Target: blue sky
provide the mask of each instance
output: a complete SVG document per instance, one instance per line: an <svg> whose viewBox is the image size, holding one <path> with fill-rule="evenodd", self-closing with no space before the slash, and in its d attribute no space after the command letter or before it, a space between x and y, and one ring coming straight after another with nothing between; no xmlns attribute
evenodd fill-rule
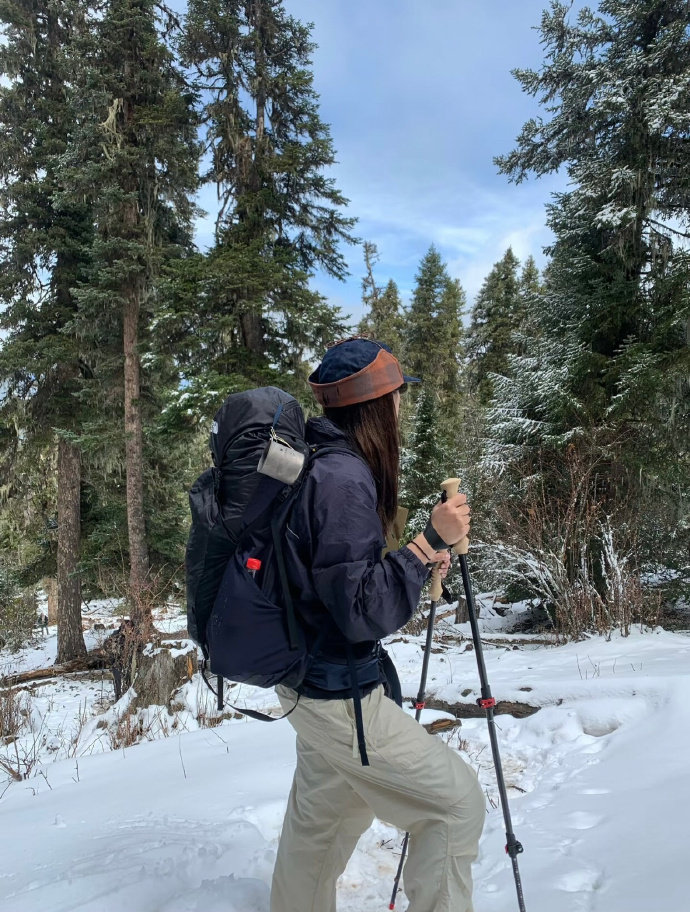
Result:
<svg viewBox="0 0 690 912"><path fill-rule="evenodd" d="M410 298L419 261L434 242L453 276L462 282L470 304L488 271L510 245L521 260L531 253L543 266L542 248L549 240L544 207L552 191L564 188L564 177L555 176L514 186L495 170L492 157L510 150L524 121L538 112L537 102L525 95L509 71L515 67L539 67L542 57L537 26L548 0L286 0L285 6L297 19L314 24L314 82L321 99L321 117L330 125L338 161L331 173L349 203L348 214L357 217L356 236L376 243L381 257L375 275L382 285L391 277L399 284L404 303ZM318 273L312 285L356 320L361 316L362 247L345 248L351 275L344 284ZM197 238L201 247L211 243L216 190L207 187L199 201L210 215L199 223Z"/></svg>

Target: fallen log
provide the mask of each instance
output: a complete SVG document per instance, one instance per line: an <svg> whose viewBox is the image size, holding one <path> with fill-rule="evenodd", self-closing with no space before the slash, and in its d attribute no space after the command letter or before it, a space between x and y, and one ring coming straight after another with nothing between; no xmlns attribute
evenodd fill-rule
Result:
<svg viewBox="0 0 690 912"><path fill-rule="evenodd" d="M462 702L452 703L432 697L428 697L425 702L426 708L447 712L457 718L476 718L485 716L486 711L475 702ZM494 709L494 714L510 714L517 718L525 718L539 711L540 707L516 701L498 701Z"/></svg>
<svg viewBox="0 0 690 912"><path fill-rule="evenodd" d="M62 664L24 672L0 678L0 686L14 686L38 680L95 670L103 669L108 667L107 659L101 650L94 650L82 658L72 660Z"/></svg>

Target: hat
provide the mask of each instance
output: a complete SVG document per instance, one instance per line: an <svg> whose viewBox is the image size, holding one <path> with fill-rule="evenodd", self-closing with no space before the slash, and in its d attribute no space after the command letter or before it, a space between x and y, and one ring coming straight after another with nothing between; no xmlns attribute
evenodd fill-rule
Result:
<svg viewBox="0 0 690 912"><path fill-rule="evenodd" d="M399 362L385 343L362 338L353 338L336 343L327 350L320 365L309 378L310 385L319 403L325 407L343 407L378 398L401 387L405 383L422 382L417 378L403 375Z"/></svg>

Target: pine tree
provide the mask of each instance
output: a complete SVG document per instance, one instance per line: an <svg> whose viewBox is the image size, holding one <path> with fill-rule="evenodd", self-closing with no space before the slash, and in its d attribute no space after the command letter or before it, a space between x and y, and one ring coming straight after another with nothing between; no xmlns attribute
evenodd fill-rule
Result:
<svg viewBox="0 0 690 912"><path fill-rule="evenodd" d="M461 344L463 340L462 315L466 305L466 297L459 280L448 280L439 305L436 333L436 340L438 359L438 387L441 397L442 410L448 415L453 415L460 386L459 375L461 356Z"/></svg>
<svg viewBox="0 0 690 912"><path fill-rule="evenodd" d="M362 281L362 301L365 311L359 326L360 334L384 342L389 345L398 358L403 358L403 340L404 320L399 292L396 284L391 278L384 289L377 285L373 273L373 269L379 258L376 245L370 242L364 242L365 276Z"/></svg>
<svg viewBox="0 0 690 912"><path fill-rule="evenodd" d="M514 151L496 160L501 170L518 183L530 173L540 176L564 167L570 179L570 190L555 196L547 217L555 237L542 289L530 296L530 343L504 383L495 392L498 419L494 432L519 453L527 443L538 458L522 464L522 474L537 466L550 503L576 498L610 514L625 511L639 547L660 537L655 529L687 495L689 438L680 429L690 411L688 320L690 259L683 248L690 203L690 154L687 147L688 73L690 69L689 7L680 0L648 0L638 3L602 0L597 14L586 8L571 22L571 6L555 1L542 18L541 31L546 60L540 71L515 71L524 89L546 105L549 118L535 118L525 124ZM666 544L671 549L686 540L685 519L676 512L679 521ZM563 450L571 462L586 469L575 486L564 470ZM602 547L580 541L580 553L596 554ZM539 369L529 369L538 341ZM567 554L571 564L578 558L576 547Z"/></svg>
<svg viewBox="0 0 690 912"><path fill-rule="evenodd" d="M419 389L412 388L408 408L413 414L411 428L404 426L406 443L403 465L403 494L412 513L409 526L416 529L424 511L438 501L440 480L452 474L458 462L462 445L460 433L462 406L460 391L461 315L465 300L464 293L458 281L451 279L437 250L432 246L421 261L405 328L404 351L406 369L423 380Z"/></svg>
<svg viewBox="0 0 690 912"><path fill-rule="evenodd" d="M304 354L323 345L344 329L339 314L308 286L309 276L317 267L338 278L345 276L345 264L337 245L349 240L353 221L340 214L346 201L323 171L335 161L329 129L320 118L312 78L310 29L289 16L279 0L190 0L181 50L205 102L203 120L210 161L205 179L217 186L220 203L215 245L197 276L194 324L199 346L191 353L188 375L200 398L252 383L280 380L286 386L302 384L305 372ZM179 330L178 312L172 307L168 319L175 332Z"/></svg>
<svg viewBox="0 0 690 912"><path fill-rule="evenodd" d="M537 294L541 291L541 285L540 274L534 258L530 255L525 261L519 280L519 293L523 300L521 311L526 319L528 316L529 308L528 304L530 295Z"/></svg>
<svg viewBox="0 0 690 912"><path fill-rule="evenodd" d="M459 346L462 334L461 316L465 301L464 294L458 282L450 279L446 267L433 244L420 263L412 300L407 317L407 327L405 337L405 357L410 370L414 375L419 376L441 394L442 402L458 390Z"/></svg>
<svg viewBox="0 0 690 912"><path fill-rule="evenodd" d="M565 165L575 189L556 196L548 217L556 236L549 282L558 292L552 296L552 322L576 326L577 337L586 347L591 369L599 372L600 418L612 402L622 375L618 355L631 340L654 347L657 328L669 324L669 302L654 298L657 277L663 285L678 232L669 222L684 219L690 208L690 163L685 130L688 95L685 75L690 67L687 4L681 0L654 0L633 4L617 0L602 0L598 16L585 8L571 24L568 6L554 1L542 20L541 30L547 58L541 71L515 71L524 89L549 104L550 120L535 119L526 123L513 153L497 159L500 169L518 183L531 172L541 176ZM682 350L685 315L677 314L674 349Z"/></svg>
<svg viewBox="0 0 690 912"><path fill-rule="evenodd" d="M364 334L369 333L369 317L374 307L380 298L381 294L381 289L376 283L373 271L380 258L376 244L368 241L363 241L363 250L365 265L365 274L362 280L362 302L365 309L365 315L360 325L360 331Z"/></svg>
<svg viewBox="0 0 690 912"><path fill-rule="evenodd" d="M431 386L424 384L417 398L412 432L409 443L403 451L401 501L410 510L409 527L416 534L421 531L426 522L430 508L438 501L441 482L450 475L449 456L444 444L444 439L440 427L440 416L437 393Z"/></svg>
<svg viewBox="0 0 690 912"><path fill-rule="evenodd" d="M57 510L57 553L34 553L31 564L20 568L25 582L36 582L38 577L54 572L53 561L57 561L58 595L58 662L86 654L81 622L80 525L81 452L72 440L82 417L75 395L89 375L82 348L71 327L76 308L72 289L84 275L91 235L90 207L79 199L62 206L56 200L62 185L62 160L76 119L70 105L71 70L65 53L84 26L84 4L66 0L61 4L40 0L31 3L7 0L0 6L5 41L0 46L0 66L5 78L0 89L0 162L2 209L0 220L0 300L3 306L0 328L8 333L0 352L0 421L16 432L13 456L4 467L9 479L10 496L25 496L35 487L36 469L57 446L57 501L44 497L42 525L53 522ZM31 477L17 473L21 463ZM22 517L27 521L33 510L25 510ZM40 536L47 543L52 536Z"/></svg>
<svg viewBox="0 0 690 912"><path fill-rule="evenodd" d="M75 327L89 346L99 374L98 396L89 403L95 414L91 437L102 435L118 445L123 438L106 425L118 411L123 419L130 615L143 638L150 624L150 607L144 598L150 566L144 494L146 465L143 431L146 415L161 409L155 394L162 381L177 384L177 373L160 358L153 365L157 373L147 371L149 356L142 368L142 355L151 349L150 334L155 324L162 270L185 254L191 243L192 194L196 187L198 151L193 99L158 31L156 0L108 0L102 15L92 18L90 34L80 47L74 63L79 72L80 126L66 158L66 200L85 198L92 204L96 229L89 274L74 292L80 308ZM160 376L169 367L171 376Z"/></svg>
<svg viewBox="0 0 690 912"><path fill-rule="evenodd" d="M503 258L495 264L481 287L473 308L466 346L468 365L468 376L472 390L476 392L480 402L486 404L491 398L493 385L490 374L506 374L508 355L515 350L514 333L520 329L523 318L518 271L519 261L509 247Z"/></svg>

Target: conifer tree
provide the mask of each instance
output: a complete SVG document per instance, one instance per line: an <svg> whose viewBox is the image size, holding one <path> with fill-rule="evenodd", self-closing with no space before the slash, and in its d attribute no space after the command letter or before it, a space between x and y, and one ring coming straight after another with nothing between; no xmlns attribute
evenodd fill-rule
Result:
<svg viewBox="0 0 690 912"><path fill-rule="evenodd" d="M404 488L410 509L417 510L422 506L435 503L438 498L440 481L452 472L452 466L457 464L462 407L460 395L461 315L465 300L464 293L458 281L451 279L438 251L432 246L420 263L411 305L408 311L404 345L405 366L410 373L423 379L420 389L411 388L409 409L414 412L403 468Z"/></svg>
<svg viewBox="0 0 690 912"><path fill-rule="evenodd" d="M421 378L440 393L442 405L457 392L459 373L459 348L462 335L461 316L465 301L464 293L459 283L449 277L447 269L433 244L419 265L412 301L408 312L405 345L405 356L410 371Z"/></svg>
<svg viewBox="0 0 690 912"><path fill-rule="evenodd" d="M48 494L52 486L43 487L42 523L51 524L57 511L57 553L46 563L48 555L34 554L35 567L22 566L24 582L36 582L39 576L56 572L51 564L56 558L58 586L58 663L86 654L81 624L80 531L81 452L74 442L83 413L75 396L91 371L71 327L76 308L72 289L84 275L91 235L91 212L82 199L61 206L56 199L62 185L62 162L76 118L70 104L71 70L65 53L84 28L84 3L6 0L0 7L5 41L0 46L0 69L5 76L0 91L0 173L2 181L0 227L0 328L8 333L0 351L0 417L15 445L3 469L8 474L10 497L30 498L40 476L35 470L57 447L57 504ZM24 521L35 511L21 510Z"/></svg>
<svg viewBox="0 0 690 912"><path fill-rule="evenodd" d="M362 280L362 302L365 309L365 316L360 327L363 332L366 331L367 318L366 313L372 311L373 307L379 299L381 295L381 289L376 283L373 271L380 258L376 244L368 241L363 241L363 250L365 266L365 274Z"/></svg>
<svg viewBox="0 0 690 912"><path fill-rule="evenodd" d="M681 0L653 0L632 4L617 0L601 0L598 15L584 8L571 23L569 6L556 1L542 18L541 33L547 56L541 71L515 71L524 89L549 104L550 120L532 119L524 126L515 151L496 160L501 170L518 183L531 172L541 176L565 165L575 189L556 196L548 217L556 238L550 270L551 324L574 326L590 369L598 373L598 415L601 419L616 395L624 364L618 356L631 341L655 347L658 329L666 334L666 342L680 352L685 310L673 315L675 305L653 291L668 286L669 265L673 257L673 240L679 233L669 220L684 221L690 208L690 163L685 130L688 95L686 75L690 67L687 4ZM676 342L672 343L664 327L676 322Z"/></svg>
<svg viewBox="0 0 690 912"><path fill-rule="evenodd" d="M541 291L541 285L540 274L534 258L530 255L525 261L519 280L519 293L523 299L523 303L521 309L523 316L527 319L529 312L529 308L528 304L530 295L537 294Z"/></svg>
<svg viewBox="0 0 690 912"><path fill-rule="evenodd" d="M690 35L687 3L676 0L647 0L637 3L602 0L596 13L584 8L575 17L569 4L552 2L540 25L546 60L539 71L515 71L524 89L547 107L548 117L527 121L513 152L496 160L501 170L517 183L531 173L541 176L564 166L570 178L570 190L555 196L547 217L555 236L543 289L531 298L531 330L541 341L541 368L531 378L515 364L515 380L497 392L497 404L507 419L508 442L520 423L542 455L555 441L587 451L589 463L599 465L586 496L612 513L630 498L636 537L648 525L650 488L667 518L687 495L689 438L680 429L690 411L690 389L686 381L690 359L687 333L690 262L685 248L690 207L690 154L687 143L688 75L690 71ZM550 484L559 485L558 463L541 458L541 465L552 465ZM682 518L671 535L677 543L687 540Z"/></svg>
<svg viewBox="0 0 690 912"><path fill-rule="evenodd" d="M359 332L389 345L398 358L403 358L403 340L404 320L399 292L396 284L391 278L384 289L377 285L372 271L379 258L376 245L370 242L364 242L364 253L366 274L362 281L362 301L365 309L364 316L359 325Z"/></svg>
<svg viewBox="0 0 690 912"><path fill-rule="evenodd" d="M123 423L130 608L131 617L143 638L150 623L149 606L143 597L149 576L149 547L144 499L145 473L144 423L146 413L157 409L155 387L162 377L147 371L141 355L150 349L150 332L156 318L161 271L182 256L191 243L192 194L196 187L198 151L193 100L158 30L156 0L108 0L102 14L92 19L89 37L81 46L74 66L80 69L80 126L66 158L66 200L86 198L92 205L96 230L88 276L74 292L80 309L75 325L99 365L99 398L90 403L102 420L100 428L105 437L114 438L106 424L119 410ZM158 374L167 367L160 358L154 365Z"/></svg>
<svg viewBox="0 0 690 912"><path fill-rule="evenodd" d="M410 511L410 529L414 529L417 535L419 521L416 517L417 512L428 506L433 506L438 500L441 481L450 474L449 458L440 429L440 414L438 404L438 394L431 385L423 384L416 401L413 426L408 447L403 450L401 500ZM428 516L428 509L424 514L424 525Z"/></svg>
<svg viewBox="0 0 690 912"><path fill-rule="evenodd" d="M221 207L216 226L216 242L197 278L194 325L199 345L190 355L189 379L205 393L227 392L236 385L277 380L288 386L304 378L303 353L321 346L344 329L340 316L307 284L310 275L317 266L335 277L345 276L345 264L337 245L349 240L353 221L340 212L346 201L324 172L335 160L329 129L320 118L312 78L310 29L287 14L281 0L190 0L181 50L204 100L203 121L210 163L204 179L217 187ZM179 331L178 312L172 307L168 319L174 331Z"/></svg>
<svg viewBox="0 0 690 912"><path fill-rule="evenodd" d="M507 369L507 356L515 350L514 333L520 329L523 318L522 307L523 302L518 275L519 261L509 247L502 259L495 264L481 287L473 308L466 346L469 380L481 403L485 404L491 399L492 391L491 374L504 374Z"/></svg>

